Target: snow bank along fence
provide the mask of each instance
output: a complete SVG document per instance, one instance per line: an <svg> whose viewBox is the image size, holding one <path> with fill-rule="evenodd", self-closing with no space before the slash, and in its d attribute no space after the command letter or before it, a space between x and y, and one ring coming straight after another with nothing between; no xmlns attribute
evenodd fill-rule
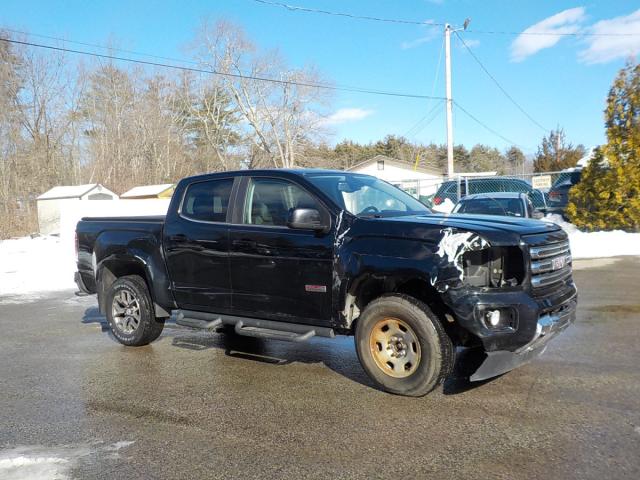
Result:
<svg viewBox="0 0 640 480"><path fill-rule="evenodd" d="M549 190L554 185L569 179L573 171L557 171L526 174L479 176L468 174L455 175L450 177L446 176L436 179L408 179L392 183L434 209L449 212L459 199L469 194L500 192L518 192L529 193L532 189L540 191L531 195L535 206L540 207L547 203Z"/></svg>

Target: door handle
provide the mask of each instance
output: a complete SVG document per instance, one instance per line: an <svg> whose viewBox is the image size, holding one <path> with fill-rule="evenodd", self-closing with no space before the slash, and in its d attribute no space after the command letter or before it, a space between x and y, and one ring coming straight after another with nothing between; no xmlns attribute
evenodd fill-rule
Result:
<svg viewBox="0 0 640 480"><path fill-rule="evenodd" d="M188 240L185 234L177 234L175 235L169 236L169 240L173 242L185 242Z"/></svg>

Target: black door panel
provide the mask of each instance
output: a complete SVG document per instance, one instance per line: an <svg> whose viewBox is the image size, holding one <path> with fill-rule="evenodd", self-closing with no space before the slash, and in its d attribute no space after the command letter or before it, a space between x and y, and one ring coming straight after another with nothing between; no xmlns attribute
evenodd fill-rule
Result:
<svg viewBox="0 0 640 480"><path fill-rule="evenodd" d="M243 315L317 324L329 323L331 315L333 233L319 234L313 231L292 229L286 226L287 217L292 208L323 208L321 204L301 187L287 180L264 177L254 177L247 183L242 216L238 217L243 225L230 225L230 260L233 310Z"/></svg>
<svg viewBox="0 0 640 480"><path fill-rule="evenodd" d="M225 224L233 182L231 177L192 184L187 188L178 215L174 215L165 225L164 242L166 260L176 301L180 307L216 312L228 311L231 306L231 284L229 274L229 224Z"/></svg>

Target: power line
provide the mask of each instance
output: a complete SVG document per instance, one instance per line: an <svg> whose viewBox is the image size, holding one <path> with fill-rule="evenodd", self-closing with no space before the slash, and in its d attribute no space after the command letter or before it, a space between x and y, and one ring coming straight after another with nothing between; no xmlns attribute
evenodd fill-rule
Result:
<svg viewBox="0 0 640 480"><path fill-rule="evenodd" d="M118 52L162 60L176 62L199 65L198 61L170 57L160 56L153 54L146 53L109 46L84 42L58 37L33 33L2 27L0 31L4 31L27 36L28 37L35 37L66 43L101 49L111 52Z"/></svg>
<svg viewBox="0 0 640 480"><path fill-rule="evenodd" d="M226 77L288 85L322 89L336 91L341 91L396 97L423 99L443 100L443 97L434 97L426 95L378 90L347 86L343 86L309 82L304 82L240 74L236 74L207 69L181 66L163 63L129 58L118 56L85 51L53 46L49 45L4 38L0 37L0 41L27 46L68 53L83 55L92 57L145 65L193 72L198 73L204 73Z"/></svg>
<svg viewBox="0 0 640 480"><path fill-rule="evenodd" d="M513 145L523 148L522 146L504 136L498 132L487 125L472 114L467 110L461 106L458 102L454 100L453 103L458 108L470 118L480 125L488 131L492 133L506 142Z"/></svg>
<svg viewBox="0 0 640 480"><path fill-rule="evenodd" d="M436 105L435 107L426 114L404 134L405 137L409 135L415 137L415 135L427 126L433 119L429 120L426 125L420 127L418 130L414 131L421 123L427 119L427 117L440 105ZM431 96L435 96L435 90L439 76L444 47L444 38L440 50L436 69L432 85ZM430 106L431 102L432 101L428 101L426 106Z"/></svg>
<svg viewBox="0 0 640 480"><path fill-rule="evenodd" d="M373 21L389 23L438 27L443 27L447 24L443 22L419 21L403 19L386 18L361 15L303 7L270 0L251 0L257 3L286 9L290 11L297 12L311 13L342 17L359 20ZM502 31L480 30L469 30L470 33L481 34L510 35L561 36L583 37L584 36L600 36L609 37L640 36L640 32L615 32L607 33L585 32L575 32L571 33L567 32L531 31L526 30L522 31Z"/></svg>
<svg viewBox="0 0 640 480"><path fill-rule="evenodd" d="M478 64L481 68L487 75L496 85L501 91L523 114L534 124L544 131L549 132L550 130L546 128L537 121L515 100L497 80L488 70L480 60L462 38L457 31L453 31L462 44L472 57Z"/></svg>
<svg viewBox="0 0 640 480"><path fill-rule="evenodd" d="M377 17L361 15L351 14L343 12L337 12L291 5L280 2L265 0L253 0L254 2L266 5L280 7L292 11L296 11L308 13L324 14L325 15L345 17L353 19L391 23L430 26L440 26L444 27L445 23L439 23L424 21L419 21L398 19L394 19Z"/></svg>
<svg viewBox="0 0 640 480"><path fill-rule="evenodd" d="M409 128L403 136L406 137L410 136L414 137L433 121L442 111L437 109L443 104L439 102L411 127ZM428 120L424 125L423 122L428 119ZM431 115L436 112L433 116Z"/></svg>

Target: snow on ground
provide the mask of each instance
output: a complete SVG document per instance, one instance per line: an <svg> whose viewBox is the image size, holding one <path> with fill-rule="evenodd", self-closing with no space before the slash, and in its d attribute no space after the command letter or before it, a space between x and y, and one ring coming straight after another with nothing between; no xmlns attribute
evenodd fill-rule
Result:
<svg viewBox="0 0 640 480"><path fill-rule="evenodd" d="M76 288L73 278L75 270L75 260L73 250L64 249L59 238L52 236L43 236L34 238L26 237L0 241L0 296L31 295L49 291L56 291Z"/></svg>
<svg viewBox="0 0 640 480"><path fill-rule="evenodd" d="M120 457L119 451L132 445L134 441L122 441L109 445L98 445L101 443L96 441L93 445L79 446L68 446L49 448L41 446L21 446L0 451L0 478L4 480L63 480L70 479L72 470L80 461L86 457L95 455L109 459L116 459Z"/></svg>
<svg viewBox="0 0 640 480"><path fill-rule="evenodd" d="M576 226L563 220L560 215L553 214L545 216L545 221L550 221L560 226L568 233L570 242L572 257L575 259L611 257L617 256L640 255L640 233L630 233L618 230L614 231L590 232L582 232L578 230Z"/></svg>
<svg viewBox="0 0 640 480"><path fill-rule="evenodd" d="M75 226L81 218L89 216L97 217L120 216L165 215L170 201L166 199L148 200L88 201L74 202L64 206L60 218L60 236L26 237L0 241L0 303L11 303L39 299L42 293L73 289L77 288L73 279L76 270L75 247Z"/></svg>

